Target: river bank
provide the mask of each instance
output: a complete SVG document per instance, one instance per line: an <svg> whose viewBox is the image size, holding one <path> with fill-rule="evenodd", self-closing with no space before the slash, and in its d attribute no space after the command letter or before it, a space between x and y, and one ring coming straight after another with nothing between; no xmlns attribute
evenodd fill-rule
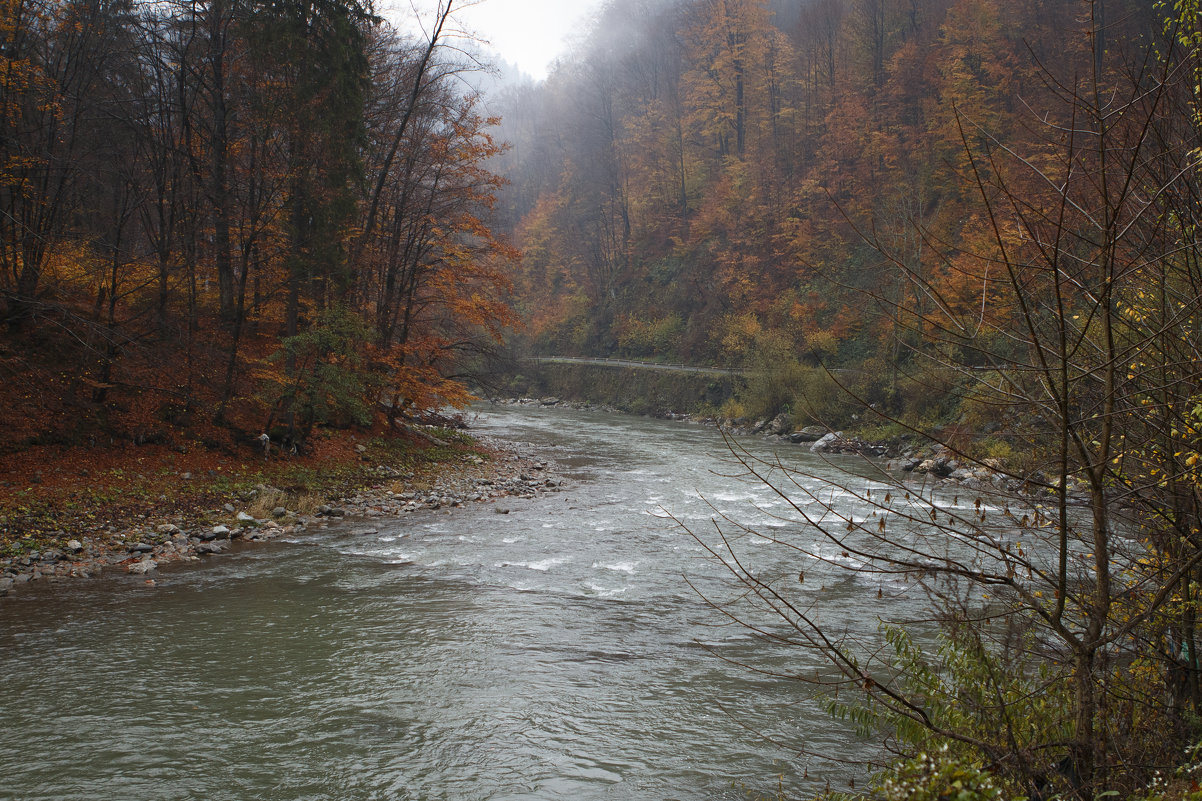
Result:
<svg viewBox="0 0 1202 801"><path fill-rule="evenodd" d="M792 425L788 414L761 420L730 419L708 414L696 415L685 412L665 412L649 416L659 419L693 423L716 428L732 437L752 437L786 447L796 446L821 455L854 455L874 459L884 471L960 487L970 492L1008 493L1030 497L1051 486L1048 477L1038 470L1024 470L997 457L972 458L930 438L913 433L883 437L833 431L825 426L813 425L798 428ZM539 408L557 408L623 414L630 412L609 405L549 396L541 398L493 399L493 404ZM1088 500L1088 487L1082 479L1070 477L1068 491L1070 503L1083 504Z"/></svg>
<svg viewBox="0 0 1202 801"><path fill-rule="evenodd" d="M557 475L555 464L506 442L459 436L454 445L394 448L356 444L316 471L328 470L327 482L295 483L295 471L277 470L279 481L250 484L210 470L199 480L191 471L176 471L165 478L188 487L187 500L208 501L196 505L160 494L163 510L134 511L118 491L110 495L92 493L86 507L77 503L80 493L50 486L32 508L27 499L46 482L43 477L26 489L13 492L9 481L3 521L20 520L24 510L27 533L8 531L0 561L0 597L10 595L33 583L94 578L112 570L144 576L150 584L159 565L189 562L230 551L235 544L265 542L338 522L354 526L354 533L375 534L374 521L425 512L436 513L475 503L497 503L507 498L529 498L542 493L561 491L567 481ZM78 456L71 472L86 479L93 472L79 463ZM252 470L242 476L266 477ZM497 505L497 513L509 513L503 505Z"/></svg>

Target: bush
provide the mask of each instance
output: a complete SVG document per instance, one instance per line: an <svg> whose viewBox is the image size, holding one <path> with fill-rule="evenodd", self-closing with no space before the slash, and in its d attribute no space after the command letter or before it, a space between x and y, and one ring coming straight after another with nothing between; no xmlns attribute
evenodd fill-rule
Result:
<svg viewBox="0 0 1202 801"><path fill-rule="evenodd" d="M978 764L949 757L942 751L934 756L923 754L895 765L879 777L879 790L886 801L1025 801L1025 796L1012 796L993 775Z"/></svg>

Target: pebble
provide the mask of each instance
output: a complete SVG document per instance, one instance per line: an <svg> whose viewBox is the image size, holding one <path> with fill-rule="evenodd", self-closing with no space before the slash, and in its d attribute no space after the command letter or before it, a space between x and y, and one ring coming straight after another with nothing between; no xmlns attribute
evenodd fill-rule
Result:
<svg viewBox="0 0 1202 801"><path fill-rule="evenodd" d="M282 506L273 508L271 518L287 519L287 526L270 519L259 521L227 502L221 509L240 524L254 524L234 532L225 524L201 527L185 532L177 523L144 521L139 529L110 525L99 530L98 540L68 539L62 551L52 549L15 558L0 559L0 596L9 595L31 580L97 576L107 565L121 565L128 574L147 575L165 561L199 561L201 556L221 554L231 549L230 539L241 537L257 542L304 530L309 523L320 523L320 529L329 527L324 519L395 517L425 510L447 512L468 502L487 502L506 497L535 498L537 493L560 492L566 482L551 472L551 465L515 451L506 443L504 454L487 461L478 457L464 458L465 472L444 475L432 486L380 487L340 501L339 505L323 504L316 511L317 518L301 517ZM414 474L382 465L376 472L383 478L413 482ZM354 536L378 535L379 528L361 525L351 531ZM510 508L496 507L495 514L510 514ZM271 489L261 485L251 497ZM181 478L190 479L192 474L182 473ZM115 547L109 545L109 537L116 541Z"/></svg>

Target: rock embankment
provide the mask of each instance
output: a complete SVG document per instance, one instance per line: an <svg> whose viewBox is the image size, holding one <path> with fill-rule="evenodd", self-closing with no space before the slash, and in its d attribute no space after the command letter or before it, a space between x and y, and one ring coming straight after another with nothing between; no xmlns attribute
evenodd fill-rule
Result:
<svg viewBox="0 0 1202 801"><path fill-rule="evenodd" d="M417 513L456 508L472 503L493 503L506 498L532 498L542 493L562 491L567 481L556 473L554 464L498 443L483 443L490 448L489 460L471 454L461 464L441 464L436 475L415 475L384 464L374 468L380 483L353 495L314 506L309 498L291 496L279 489L262 484L199 519L146 521L130 526L111 525L104 534L69 540L64 548L47 549L0 559L0 597L12 593L33 582L95 577L108 570L149 577L161 564L195 561L229 551L236 542L250 543L268 541L339 521L355 526L351 533L374 534L373 522ZM508 508L497 506L497 513L509 513Z"/></svg>

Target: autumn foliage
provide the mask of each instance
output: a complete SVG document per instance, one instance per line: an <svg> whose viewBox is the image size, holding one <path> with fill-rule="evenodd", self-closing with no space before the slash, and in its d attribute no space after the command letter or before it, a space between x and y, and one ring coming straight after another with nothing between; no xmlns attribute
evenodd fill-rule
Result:
<svg viewBox="0 0 1202 801"><path fill-rule="evenodd" d="M317 425L369 425L384 418L398 423L444 404L461 405L469 399L463 380L515 320L506 303L514 250L491 230L489 219L500 180L487 165L502 149L489 132L497 121L482 113L443 44L452 4L442 3L424 40L401 35L378 19L369 4L336 0L236 0L148 4L115 0L6 0L0 8L0 356L4 390L4 451L46 441L79 442L204 437L230 443L253 443L263 431L285 450L302 449Z"/></svg>
<svg viewBox="0 0 1202 801"><path fill-rule="evenodd" d="M1089 2L1003 2L999 0L820 0L787 4L758 0L703 0L661 4L618 1L609 4L580 57L563 64L546 85L511 97L504 133L516 143L504 169L515 185L507 209L526 257L518 282L533 349L554 353L648 355L648 347L630 330L654 327L672 334L658 338L655 354L700 362L747 360L757 344L748 327L785 338L798 356L852 367L873 356L893 358L897 331L907 328L914 339L924 333L878 305L921 309L930 301L898 278L909 267L928 270L933 289L952 303L979 303L979 287L954 267L958 253L975 251L990 235L976 204L967 155L1000 141L1013 148L1045 147L1038 121L1062 107L1048 76L1084 75L1093 67ZM1150 3L1108 1L1105 5L1109 81L1139 49L1164 45L1164 15Z"/></svg>

